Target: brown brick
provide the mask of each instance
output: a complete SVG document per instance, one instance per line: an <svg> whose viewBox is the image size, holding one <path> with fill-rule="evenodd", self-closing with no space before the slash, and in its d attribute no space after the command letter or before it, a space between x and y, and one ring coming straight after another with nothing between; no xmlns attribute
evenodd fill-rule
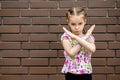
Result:
<svg viewBox="0 0 120 80"><path fill-rule="evenodd" d="M30 57L57 57L57 50L31 50L30 53Z"/></svg>
<svg viewBox="0 0 120 80"><path fill-rule="evenodd" d="M50 65L55 66L59 66L64 64L65 59L59 58L61 59L51 58L50 59Z"/></svg>
<svg viewBox="0 0 120 80"><path fill-rule="evenodd" d="M30 0L30 2L34 2L39 1L37 2L41 1L45 1L43 0ZM54 1L56 0L52 0Z"/></svg>
<svg viewBox="0 0 120 80"><path fill-rule="evenodd" d="M16 1L12 2L9 1L5 2L1 2L1 8L4 9L28 9L28 3L26 2L18 2Z"/></svg>
<svg viewBox="0 0 120 80"><path fill-rule="evenodd" d="M65 80L65 76L63 75L50 75L49 78L49 80Z"/></svg>
<svg viewBox="0 0 120 80"><path fill-rule="evenodd" d="M0 80L26 80L27 76L25 75L0 75Z"/></svg>
<svg viewBox="0 0 120 80"><path fill-rule="evenodd" d="M119 17L120 15L120 10L109 10L108 12L108 16L109 16L112 17L110 16L115 17L113 16Z"/></svg>
<svg viewBox="0 0 120 80"><path fill-rule="evenodd" d="M67 25L68 24L66 18L67 17L61 17L60 20L60 24L62 24L63 26L63 24Z"/></svg>
<svg viewBox="0 0 120 80"><path fill-rule="evenodd" d="M30 36L30 40L33 41L57 41L57 35L55 34L31 34Z"/></svg>
<svg viewBox="0 0 120 80"><path fill-rule="evenodd" d="M61 17L66 16L67 10L61 10L63 9L59 10L51 10L50 12L50 16L59 17Z"/></svg>
<svg viewBox="0 0 120 80"><path fill-rule="evenodd" d="M22 45L22 49L49 49L49 43L47 42L23 42Z"/></svg>
<svg viewBox="0 0 120 80"><path fill-rule="evenodd" d="M94 10L90 9L85 11L87 11L87 16L90 17L105 17L107 13L107 11L103 10Z"/></svg>
<svg viewBox="0 0 120 80"><path fill-rule="evenodd" d="M96 26L93 32L100 32L98 33L106 32L106 26L102 25L96 25Z"/></svg>
<svg viewBox="0 0 120 80"><path fill-rule="evenodd" d="M0 53L1 57L9 57L7 58L15 57L13 58L20 57L29 57L29 52L26 50L2 50Z"/></svg>
<svg viewBox="0 0 120 80"><path fill-rule="evenodd" d="M60 18L61 19L62 18L56 17L51 17L50 20L50 24L60 24L61 22Z"/></svg>
<svg viewBox="0 0 120 80"><path fill-rule="evenodd" d="M8 26L0 26L0 33L19 33L19 26L10 26L6 25Z"/></svg>
<svg viewBox="0 0 120 80"><path fill-rule="evenodd" d="M16 65L20 65L20 60L19 59L11 58L1 58L0 61L0 65L2 66L6 66L13 65L11 66L15 65L18 66Z"/></svg>
<svg viewBox="0 0 120 80"><path fill-rule="evenodd" d="M120 50L116 50L116 57L120 57Z"/></svg>
<svg viewBox="0 0 120 80"><path fill-rule="evenodd" d="M22 18L14 17L4 17L3 20L3 24L30 24L31 22L30 18L25 18L27 17Z"/></svg>
<svg viewBox="0 0 120 80"><path fill-rule="evenodd" d="M93 57L102 57L100 58L109 57L107 58L111 57L115 57L115 51L113 50L96 50L96 51L93 55Z"/></svg>
<svg viewBox="0 0 120 80"><path fill-rule="evenodd" d="M60 1L60 8L66 8L67 6L67 8L71 7L76 6L86 7L87 6L87 2L85 1L76 1L78 2L72 1L67 2L69 1Z"/></svg>
<svg viewBox="0 0 120 80"><path fill-rule="evenodd" d="M118 0L116 4L119 9L120 7L120 1Z"/></svg>
<svg viewBox="0 0 120 80"><path fill-rule="evenodd" d="M63 58L64 57L64 53L63 55L64 51L65 50L58 50L58 56Z"/></svg>
<svg viewBox="0 0 120 80"><path fill-rule="evenodd" d="M89 1L88 3L88 7L101 8L114 8L115 6L115 1Z"/></svg>
<svg viewBox="0 0 120 80"><path fill-rule="evenodd" d="M117 40L120 40L120 34L117 34Z"/></svg>
<svg viewBox="0 0 120 80"><path fill-rule="evenodd" d="M98 18L89 18L89 24L117 24L117 18L113 18L109 17L110 18L104 18L100 17Z"/></svg>
<svg viewBox="0 0 120 80"><path fill-rule="evenodd" d="M92 65L95 66L93 65L98 66L102 66L106 65L106 59L104 58L92 58Z"/></svg>
<svg viewBox="0 0 120 80"><path fill-rule="evenodd" d="M29 70L30 74L56 74L56 67L30 67L30 72Z"/></svg>
<svg viewBox="0 0 120 80"><path fill-rule="evenodd" d="M0 24L2 24L2 19L0 17Z"/></svg>
<svg viewBox="0 0 120 80"><path fill-rule="evenodd" d="M60 24L60 18L55 17L47 18L41 18L43 17L39 18L41 17L37 18L34 17L33 20L33 22L31 23L36 24Z"/></svg>
<svg viewBox="0 0 120 80"><path fill-rule="evenodd" d="M40 18L36 17L38 18L34 17L32 20L32 24L50 24L50 22L49 18L47 18L45 17L46 18L40 17L42 18L38 17Z"/></svg>
<svg viewBox="0 0 120 80"><path fill-rule="evenodd" d="M98 41L114 41L115 39L115 34L95 34L94 37L95 35L95 40Z"/></svg>
<svg viewBox="0 0 120 80"><path fill-rule="evenodd" d="M109 42L109 49L120 49L120 42Z"/></svg>
<svg viewBox="0 0 120 80"><path fill-rule="evenodd" d="M37 17L38 16L42 17L45 16L49 16L49 10L40 10L34 9L36 10L21 10L21 16L25 16L29 17L36 16Z"/></svg>
<svg viewBox="0 0 120 80"><path fill-rule="evenodd" d="M120 67L115 67L115 71L116 73L120 73Z"/></svg>
<svg viewBox="0 0 120 80"><path fill-rule="evenodd" d="M120 19L119 17L118 23L120 24Z"/></svg>
<svg viewBox="0 0 120 80"><path fill-rule="evenodd" d="M120 75L118 74L119 75L115 74L117 75L107 75L107 80L120 80Z"/></svg>
<svg viewBox="0 0 120 80"><path fill-rule="evenodd" d="M48 80L48 75L28 75L27 78L27 80L41 80L39 79L44 80ZM22 78L22 80L23 80L23 79Z"/></svg>
<svg viewBox="0 0 120 80"><path fill-rule="evenodd" d="M0 75L0 80L37 80L41 79L44 80L48 80L48 76L46 75Z"/></svg>
<svg viewBox="0 0 120 80"><path fill-rule="evenodd" d="M0 49L20 49L21 44L19 43L21 42L0 42Z"/></svg>
<svg viewBox="0 0 120 80"><path fill-rule="evenodd" d="M28 73L27 69L28 70L27 68L23 67L1 67L0 70L1 74L27 74Z"/></svg>
<svg viewBox="0 0 120 80"><path fill-rule="evenodd" d="M11 10L13 9L9 10L2 9L1 11L0 9L0 16L19 16L20 14L19 10Z"/></svg>
<svg viewBox="0 0 120 80"><path fill-rule="evenodd" d="M107 49L107 43L105 42L96 42L95 44L97 49Z"/></svg>
<svg viewBox="0 0 120 80"><path fill-rule="evenodd" d="M17 0L0 0L1 2L4 1L19 1Z"/></svg>
<svg viewBox="0 0 120 80"><path fill-rule="evenodd" d="M62 43L56 42L51 42L50 45L50 49L63 49L63 48L61 44Z"/></svg>
<svg viewBox="0 0 120 80"><path fill-rule="evenodd" d="M120 59L118 58L108 58L107 63L107 65L120 65L120 61L119 63Z"/></svg>
<svg viewBox="0 0 120 80"><path fill-rule="evenodd" d="M47 67L48 63L48 59L46 58L34 58L28 59L30 58L24 58L26 59L22 59L22 65L24 66L28 66L41 65L46 65Z"/></svg>
<svg viewBox="0 0 120 80"><path fill-rule="evenodd" d="M115 33L120 32L120 26L118 25L108 25L107 32L110 32Z"/></svg>
<svg viewBox="0 0 120 80"><path fill-rule="evenodd" d="M15 41L13 42L18 41L28 41L28 34L2 34L1 36L1 40L4 41Z"/></svg>
<svg viewBox="0 0 120 80"><path fill-rule="evenodd" d="M106 75L98 74L96 74L92 76L92 79L95 80L106 80Z"/></svg>
<svg viewBox="0 0 120 80"><path fill-rule="evenodd" d="M46 1L48 2L42 1L38 1L40 2L32 2L31 1L30 6L32 9L43 8L41 9L45 8L49 9L50 8L57 8L58 6L57 7L57 2L55 1Z"/></svg>
<svg viewBox="0 0 120 80"><path fill-rule="evenodd" d="M49 27L49 31L52 33L58 33L63 32L62 26L52 25L50 26Z"/></svg>
<svg viewBox="0 0 120 80"><path fill-rule="evenodd" d="M63 67L60 67L60 65L57 69L57 73L59 73L60 74Z"/></svg>
<svg viewBox="0 0 120 80"><path fill-rule="evenodd" d="M92 34L97 33L101 33L106 32L106 26L104 25L95 25L95 27L92 33ZM85 28L86 33L88 31L86 30L90 30L89 29L93 24L89 25L85 25L84 30ZM90 22L88 21L87 21L88 23Z"/></svg>
<svg viewBox="0 0 120 80"><path fill-rule="evenodd" d="M48 26L21 26L21 32L24 33L47 33L48 31Z"/></svg>
<svg viewBox="0 0 120 80"><path fill-rule="evenodd" d="M93 67L93 73L95 74L99 73L103 74L108 73L114 73L114 67Z"/></svg>

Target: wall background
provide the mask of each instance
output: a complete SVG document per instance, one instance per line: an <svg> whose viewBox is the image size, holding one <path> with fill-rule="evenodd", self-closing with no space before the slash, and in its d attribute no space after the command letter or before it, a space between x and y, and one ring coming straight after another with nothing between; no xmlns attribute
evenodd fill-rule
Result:
<svg viewBox="0 0 120 80"><path fill-rule="evenodd" d="M63 49L60 42L60 35L63 33L62 26L66 26L66 21L65 14L67 9L73 6L81 6L87 9L88 14L87 29L91 24L96 24L96 27L93 33L96 39L96 42L97 50L93 56L92 58L93 70L93 80L120 80L120 0L0 0L0 80L64 80L64 75L61 74L61 69L64 61L63 50Z"/></svg>

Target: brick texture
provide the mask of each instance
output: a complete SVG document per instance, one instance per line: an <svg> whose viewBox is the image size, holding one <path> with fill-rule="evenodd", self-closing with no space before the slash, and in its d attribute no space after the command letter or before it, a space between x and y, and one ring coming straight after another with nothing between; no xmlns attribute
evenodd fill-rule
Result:
<svg viewBox="0 0 120 80"><path fill-rule="evenodd" d="M95 38L95 43L97 48L96 52L92 55L93 75L93 80L120 80L120 0L88 0L90 1L84 0L0 0L0 80L65 80L63 74L61 74L61 70L65 59L63 53L63 48L60 41L60 37L63 32L62 27L64 26L68 28L68 27L65 15L67 11L67 9L73 6L81 6L85 8L88 14L86 29L87 31L92 24L96 24L96 26L93 32L93 34Z"/></svg>

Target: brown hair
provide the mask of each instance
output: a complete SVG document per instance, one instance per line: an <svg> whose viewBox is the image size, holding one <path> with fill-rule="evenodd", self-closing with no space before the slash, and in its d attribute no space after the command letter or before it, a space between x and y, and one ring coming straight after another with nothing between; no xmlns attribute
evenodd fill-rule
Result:
<svg viewBox="0 0 120 80"><path fill-rule="evenodd" d="M84 17L83 18L86 22L87 16L87 14L85 10L81 7L74 7L70 8L66 14L66 16L69 22L69 18L70 16L79 15L83 15ZM84 28L83 31L84 35L86 32Z"/></svg>
<svg viewBox="0 0 120 80"><path fill-rule="evenodd" d="M80 14L84 15L85 20L87 18L87 14L85 10L81 7L73 7L71 8L70 8L66 14L66 18L67 16L68 20L70 16L73 15L82 15Z"/></svg>

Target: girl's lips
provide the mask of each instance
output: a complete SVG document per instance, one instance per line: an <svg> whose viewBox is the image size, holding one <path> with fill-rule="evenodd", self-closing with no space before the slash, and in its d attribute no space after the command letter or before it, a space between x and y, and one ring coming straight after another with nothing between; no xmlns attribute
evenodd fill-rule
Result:
<svg viewBox="0 0 120 80"><path fill-rule="evenodd" d="M74 32L78 32L80 31L76 31Z"/></svg>

